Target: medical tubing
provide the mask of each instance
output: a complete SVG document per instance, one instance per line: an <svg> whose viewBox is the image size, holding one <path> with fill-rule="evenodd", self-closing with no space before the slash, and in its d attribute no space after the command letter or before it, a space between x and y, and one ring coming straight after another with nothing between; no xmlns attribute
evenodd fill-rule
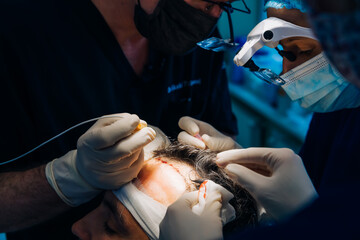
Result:
<svg viewBox="0 0 360 240"><path fill-rule="evenodd" d="M114 115L106 115L108 116L103 116L87 120L77 124L67 129L53 137L42 143L34 148L23 154L19 156L4 162L2 162L1 161L0 166L3 165L13 162L27 155L41 147L48 143L64 134L73 129L90 122L96 121L100 119L107 118L116 118L114 117L123 118L122 116Z"/></svg>

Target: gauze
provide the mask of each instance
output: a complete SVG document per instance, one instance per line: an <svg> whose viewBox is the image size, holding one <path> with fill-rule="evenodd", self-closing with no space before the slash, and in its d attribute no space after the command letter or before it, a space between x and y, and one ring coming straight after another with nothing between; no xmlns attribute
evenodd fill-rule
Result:
<svg viewBox="0 0 360 240"><path fill-rule="evenodd" d="M119 189L113 192L114 194L119 200L127 209L132 215L142 228L149 237L149 238L154 240L159 238L159 232L160 234L159 226L165 215L167 207L158 202L139 190L132 182L126 184Z"/></svg>
<svg viewBox="0 0 360 240"><path fill-rule="evenodd" d="M206 197L210 195L211 193L216 192L216 191L220 193L222 197L222 206L220 214L223 226L236 218L235 210L232 205L229 204L229 202L234 196L233 194L223 187L217 184L210 180L205 180L201 185L199 189L199 194L198 199L199 203L193 206L192 210L195 214L200 215L201 215L205 208L206 201Z"/></svg>

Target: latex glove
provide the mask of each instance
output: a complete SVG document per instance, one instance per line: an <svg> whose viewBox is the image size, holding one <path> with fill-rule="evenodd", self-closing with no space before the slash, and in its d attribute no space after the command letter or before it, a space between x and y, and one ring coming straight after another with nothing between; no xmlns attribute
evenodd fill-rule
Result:
<svg viewBox="0 0 360 240"><path fill-rule="evenodd" d="M300 157L291 150L286 148L277 149L273 148L250 148L246 149L231 150L217 154L217 164L228 172L229 176L235 179L246 189L250 192L253 196L265 209L267 213L274 219L278 221L282 221L286 220L316 199L318 195L307 173ZM267 168L271 172L271 176L265 176L244 166L259 169Z"/></svg>
<svg viewBox="0 0 360 240"><path fill-rule="evenodd" d="M198 201L198 191L194 192L186 193L170 206L168 208L165 216L160 225L160 240L212 240L223 239L222 230L222 223L220 215L221 206L221 194L218 192L214 192L209 196L207 198L205 208L201 216L193 213L192 208Z"/></svg>
<svg viewBox="0 0 360 240"><path fill-rule="evenodd" d="M101 190L108 189L116 189L135 178L143 166L144 156L143 147L154 139L156 134L153 129L146 127L134 133L134 132L140 121L137 115L123 114L117 114L110 118L99 119L87 132L80 137L77 143L77 150L71 151L62 157L56 159L47 164L46 169L46 176L48 181L53 188L64 202L71 206L76 206L88 201L97 195Z"/></svg>
<svg viewBox="0 0 360 240"><path fill-rule="evenodd" d="M152 158L153 158L154 152L154 151L165 148L171 144L170 140L169 139L165 134L165 133L158 128L154 126L152 126L148 125L156 132L156 136L155 139L144 147L144 155L145 153L144 160L146 161Z"/></svg>
<svg viewBox="0 0 360 240"><path fill-rule="evenodd" d="M180 118L178 123L179 127L185 131L180 132L178 136L178 141L185 144L192 145L200 149L205 149L206 147L213 151L218 151L216 152L232 149L239 148L243 148L232 139L232 138L221 133L209 124L205 122L187 116Z"/></svg>

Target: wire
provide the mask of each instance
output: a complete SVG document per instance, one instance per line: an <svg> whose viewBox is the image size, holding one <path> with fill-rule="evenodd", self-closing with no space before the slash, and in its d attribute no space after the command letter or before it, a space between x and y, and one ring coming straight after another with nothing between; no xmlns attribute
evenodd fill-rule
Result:
<svg viewBox="0 0 360 240"><path fill-rule="evenodd" d="M251 14L251 10L248 7L245 1L246 0L242 0L242 2L244 6L247 9L245 10L244 10L232 7L232 5L231 3L221 2L216 2L212 0L203 0L203 1L215 4L220 6L220 8L224 10L228 9L231 14L233 11L234 10L245 13L250 14Z"/></svg>
<svg viewBox="0 0 360 240"><path fill-rule="evenodd" d="M0 166L3 165L13 162L27 155L40 148L41 147L57 138L73 129L90 122L96 121L100 119L107 118L112 118L116 117L123 118L122 116L114 115L106 115L108 116L103 116L87 120L77 124L67 129L53 137L42 143L34 148L23 154L19 156L4 162L2 162L1 161Z"/></svg>

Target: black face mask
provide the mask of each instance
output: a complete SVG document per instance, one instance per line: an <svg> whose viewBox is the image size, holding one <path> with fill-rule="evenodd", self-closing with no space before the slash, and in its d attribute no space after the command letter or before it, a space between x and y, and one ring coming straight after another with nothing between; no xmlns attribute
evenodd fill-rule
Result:
<svg viewBox="0 0 360 240"><path fill-rule="evenodd" d="M196 47L196 43L208 37L214 29L218 19L190 6L183 0L160 0L156 8L153 13L149 15L141 8L140 4L135 6L135 13L134 18L135 24L139 32L150 41L152 45L165 54L182 55Z"/></svg>

